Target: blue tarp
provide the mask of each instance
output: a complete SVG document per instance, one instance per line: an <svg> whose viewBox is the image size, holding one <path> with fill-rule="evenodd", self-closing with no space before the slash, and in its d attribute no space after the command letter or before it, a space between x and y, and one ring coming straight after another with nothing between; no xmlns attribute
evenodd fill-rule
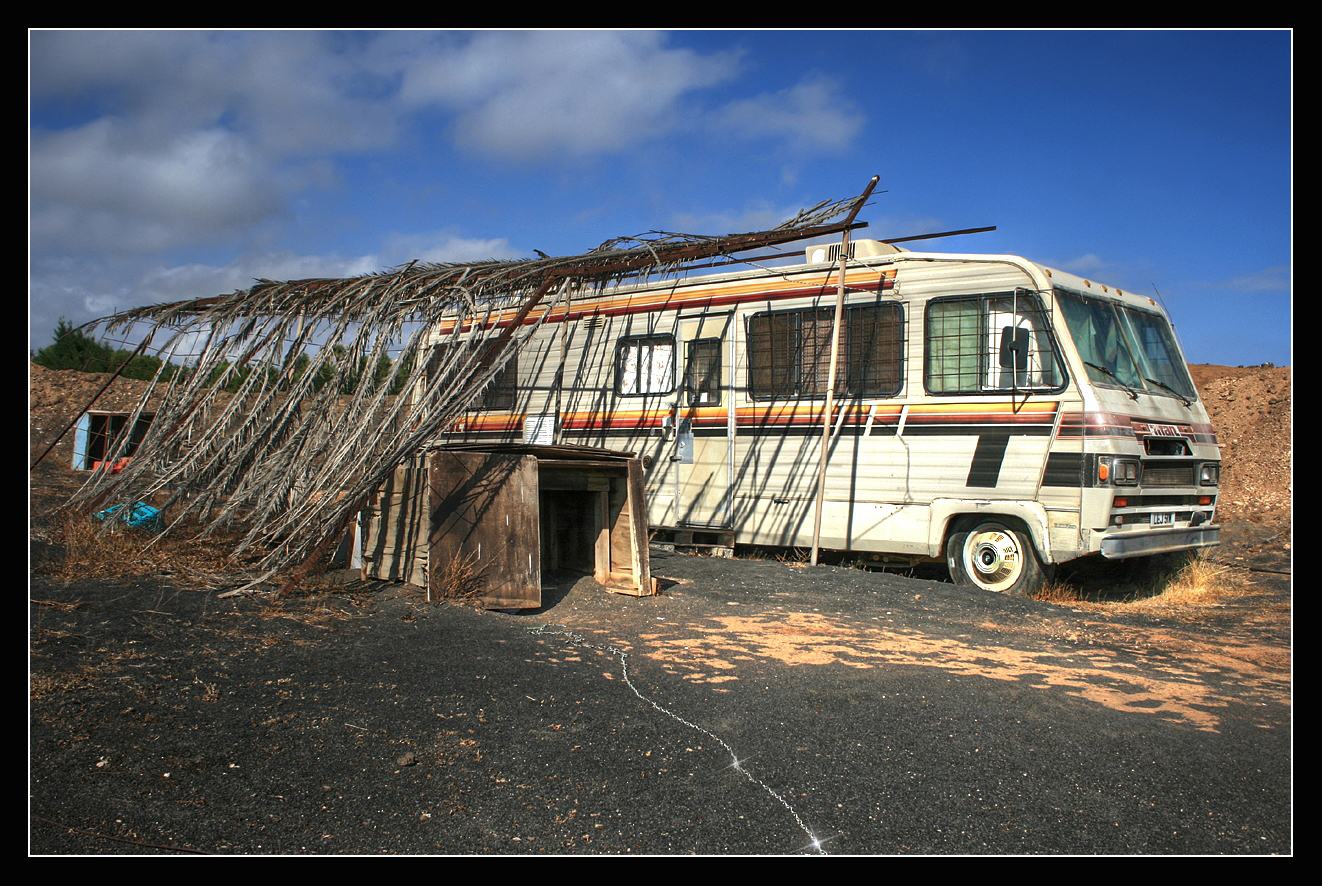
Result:
<svg viewBox="0 0 1322 886"><path fill-rule="evenodd" d="M99 512L94 515L97 519L106 520L113 518L125 523L130 527L152 532L161 532L165 528L161 511L142 502L137 502L129 508L127 514L120 514L122 506L115 506Z"/></svg>

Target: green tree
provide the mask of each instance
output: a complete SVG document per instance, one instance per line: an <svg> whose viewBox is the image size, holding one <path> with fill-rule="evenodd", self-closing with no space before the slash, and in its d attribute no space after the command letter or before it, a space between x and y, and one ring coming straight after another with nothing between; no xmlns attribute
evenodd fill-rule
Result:
<svg viewBox="0 0 1322 886"><path fill-rule="evenodd" d="M75 327L64 317L58 321L54 336L54 343L38 351L31 357L32 361L48 369L61 370L69 369L90 372L112 372L122 360L115 362L115 350L96 341Z"/></svg>
<svg viewBox="0 0 1322 886"><path fill-rule="evenodd" d="M54 342L31 356L31 361L49 369L103 373L116 372L122 377L147 380L153 379L163 363L160 358L143 354L135 354L129 349L115 349L93 339L66 319L61 317L54 332ZM166 366L166 379L179 369L172 363Z"/></svg>
<svg viewBox="0 0 1322 886"><path fill-rule="evenodd" d="M150 380L155 377L163 362L160 358L143 354L134 356L130 350L122 349L114 352L114 366L124 365L119 371L119 375L128 378ZM173 364L167 364L164 378L169 379L178 368Z"/></svg>

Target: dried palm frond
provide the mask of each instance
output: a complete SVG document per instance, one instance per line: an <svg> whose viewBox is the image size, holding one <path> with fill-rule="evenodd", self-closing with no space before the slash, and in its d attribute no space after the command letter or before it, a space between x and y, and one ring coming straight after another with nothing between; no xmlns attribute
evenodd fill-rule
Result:
<svg viewBox="0 0 1322 886"><path fill-rule="evenodd" d="M266 280L228 295L133 309L90 325L121 334L148 323L148 343L163 340L156 353L194 352L185 372L157 373L126 428L153 402L155 417L131 460L117 473L97 471L73 503L103 507L156 499L174 526L189 518L206 532L235 524L243 530L234 554L259 551L259 580L311 559L341 532L393 469L457 420L569 290L683 269L686 263L843 230L829 223L862 204L864 197L817 205L771 231L714 237L662 232L612 240L585 254L561 258L445 264L412 263L386 272L347 279ZM371 371L386 352L397 353L385 378ZM127 431L105 456L109 465L128 443ZM441 327L449 330L444 348L431 348Z"/></svg>

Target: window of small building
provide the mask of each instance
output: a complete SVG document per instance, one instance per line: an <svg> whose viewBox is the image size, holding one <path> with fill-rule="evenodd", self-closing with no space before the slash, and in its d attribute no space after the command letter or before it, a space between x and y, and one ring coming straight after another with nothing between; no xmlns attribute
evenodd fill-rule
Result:
<svg viewBox="0 0 1322 886"><path fill-rule="evenodd" d="M124 437L125 429L131 416L127 413L86 413L80 418L75 430L74 459L74 468L78 470L94 470L99 463L113 459L126 459L134 455L145 436L154 418L152 414L142 414L134 424L131 433Z"/></svg>

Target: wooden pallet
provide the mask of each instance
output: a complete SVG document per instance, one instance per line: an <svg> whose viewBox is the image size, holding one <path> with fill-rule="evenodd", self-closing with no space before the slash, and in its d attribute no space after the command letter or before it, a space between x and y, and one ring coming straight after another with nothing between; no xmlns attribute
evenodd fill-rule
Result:
<svg viewBox="0 0 1322 886"><path fill-rule="evenodd" d="M650 533L650 544L661 549L725 558L732 558L734 554L735 536L733 530L712 529L689 527L652 527Z"/></svg>

